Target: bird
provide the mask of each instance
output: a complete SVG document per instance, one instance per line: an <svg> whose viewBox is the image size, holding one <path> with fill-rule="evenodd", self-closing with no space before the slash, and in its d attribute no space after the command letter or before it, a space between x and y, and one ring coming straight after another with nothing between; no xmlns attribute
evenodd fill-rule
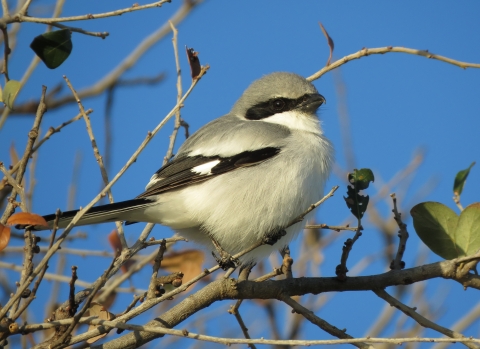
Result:
<svg viewBox="0 0 480 349"><path fill-rule="evenodd" d="M273 232L283 232L274 245L265 244L239 258L240 265L253 264L285 246L303 229L307 220L313 217L314 211L307 214L304 220L288 226L291 221L303 213L323 196L323 190L334 160L333 144L325 136L316 112L326 101L313 84L300 75L287 72L276 72L268 74L253 82L234 104L230 112L206 124L192 135L180 146L176 155L152 176L143 193L130 200L92 207L78 222L77 226L119 221L156 223L170 227L181 236L204 246L211 251L219 248L232 256L260 241ZM65 228L79 210L63 212L58 222L58 228ZM44 216L51 229L56 215L51 214Z"/></svg>

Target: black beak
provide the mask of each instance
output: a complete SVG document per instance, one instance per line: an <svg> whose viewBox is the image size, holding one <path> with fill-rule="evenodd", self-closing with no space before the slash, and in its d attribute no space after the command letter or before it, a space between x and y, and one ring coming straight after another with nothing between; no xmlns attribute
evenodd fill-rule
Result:
<svg viewBox="0 0 480 349"><path fill-rule="evenodd" d="M303 96L303 100L302 102L299 106L300 109L308 113L315 113L317 110L321 105L326 103L326 99L321 95L317 93L315 94L310 94Z"/></svg>

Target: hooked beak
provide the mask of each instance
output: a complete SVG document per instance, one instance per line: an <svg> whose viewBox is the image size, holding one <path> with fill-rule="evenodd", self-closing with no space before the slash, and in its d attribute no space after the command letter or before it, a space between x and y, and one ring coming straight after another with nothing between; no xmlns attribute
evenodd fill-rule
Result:
<svg viewBox="0 0 480 349"><path fill-rule="evenodd" d="M316 113L317 110L321 105L326 103L326 99L321 95L317 93L315 94L309 94L304 96L302 102L299 106L300 109L308 113Z"/></svg>

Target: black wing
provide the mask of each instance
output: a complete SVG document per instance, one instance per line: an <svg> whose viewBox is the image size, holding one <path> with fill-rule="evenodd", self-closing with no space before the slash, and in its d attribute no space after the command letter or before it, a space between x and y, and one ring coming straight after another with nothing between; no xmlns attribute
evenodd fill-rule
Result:
<svg viewBox="0 0 480 349"><path fill-rule="evenodd" d="M273 157L279 153L281 149L274 147L268 147L257 150L251 151L246 151L231 157L211 156L207 157L201 156L195 156L189 157L187 156L176 158L158 170L151 180L152 184L148 187L144 193L140 194L137 198L143 198L161 193L184 186L205 181L224 173L232 171L239 168L256 165ZM205 171L200 171L198 167L209 163L214 164L212 168L207 167Z"/></svg>

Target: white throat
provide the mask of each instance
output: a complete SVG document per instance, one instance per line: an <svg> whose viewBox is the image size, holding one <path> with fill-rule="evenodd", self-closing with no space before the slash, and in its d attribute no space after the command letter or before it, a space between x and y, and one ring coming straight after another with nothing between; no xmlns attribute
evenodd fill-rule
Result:
<svg viewBox="0 0 480 349"><path fill-rule="evenodd" d="M323 133L320 127L320 122L315 114L309 114L305 113L295 110L291 111L281 112L261 120L262 122L266 122L279 124L287 127L291 129L314 133L319 135L323 134Z"/></svg>

